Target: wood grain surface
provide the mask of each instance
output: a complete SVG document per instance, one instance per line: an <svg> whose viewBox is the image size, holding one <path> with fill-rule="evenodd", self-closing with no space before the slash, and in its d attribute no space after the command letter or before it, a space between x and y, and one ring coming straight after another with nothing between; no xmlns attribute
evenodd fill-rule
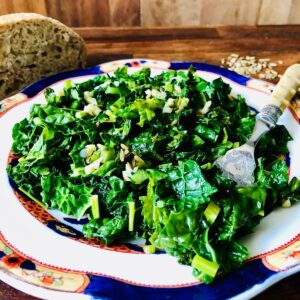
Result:
<svg viewBox="0 0 300 300"><path fill-rule="evenodd" d="M269 58L274 61L282 60L283 64L276 69L281 74L288 65L300 62L300 26L225 26L208 27L170 28L150 28L146 29L138 28L75 28L76 31L84 37L88 50L88 62L89 66L116 59L129 58L150 58L166 60L180 60L205 62L219 65L222 58L234 53L246 55L254 55L261 58ZM284 299L295 300L300 298L300 273L276 284L254 299L259 300L280 300ZM16 299L36 299L26 295L0 282L0 300ZM129 1L123 1L128 5Z"/></svg>
<svg viewBox="0 0 300 300"><path fill-rule="evenodd" d="M220 64L221 59L232 53L237 53L243 55L254 55L259 58L269 58L274 61L282 60L283 64L277 67L275 71L283 72L286 67L296 62L300 62L300 26L294 25L286 26L211 26L176 28L108 28L76 28L75 30L85 38L88 50L88 64L93 65L110 60L135 57L150 58L165 60L182 61L200 61L215 64Z"/></svg>
<svg viewBox="0 0 300 300"><path fill-rule="evenodd" d="M300 24L300 0L0 0L0 15L17 12L35 12L55 18L70 26L147 26L181 26L207 24L224 24L228 25L247 24L251 25L260 24Z"/></svg>

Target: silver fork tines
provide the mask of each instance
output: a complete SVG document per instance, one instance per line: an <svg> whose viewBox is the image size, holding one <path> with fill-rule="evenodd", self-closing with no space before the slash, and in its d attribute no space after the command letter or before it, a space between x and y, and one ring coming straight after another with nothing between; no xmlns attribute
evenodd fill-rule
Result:
<svg viewBox="0 0 300 300"><path fill-rule="evenodd" d="M217 159L214 163L217 167L221 169L224 175L228 177L237 183L237 186L248 186L253 185L255 180L253 175L256 165L255 161L254 152L255 146L263 134L264 134L276 125L277 121L281 114L280 108L274 105L266 105L262 110L256 117L256 124L252 134L248 141L243 145L235 149L231 149L223 156Z"/></svg>
<svg viewBox="0 0 300 300"><path fill-rule="evenodd" d="M251 186L254 182L254 178L253 173L255 169L255 161L254 156L251 152L242 150L238 148L239 149L234 149L230 150L223 156L219 158L215 161L215 165L221 169L223 173L223 175L231 179L237 183L237 186Z"/></svg>

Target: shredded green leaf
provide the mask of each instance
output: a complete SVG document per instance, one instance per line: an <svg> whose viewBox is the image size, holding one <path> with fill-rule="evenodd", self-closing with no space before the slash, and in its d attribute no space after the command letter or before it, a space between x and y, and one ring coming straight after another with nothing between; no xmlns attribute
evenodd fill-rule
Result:
<svg viewBox="0 0 300 300"><path fill-rule="evenodd" d="M180 263L192 266L194 277L208 284L220 273L228 272L240 266L248 257L248 251L237 239L252 231L261 219L282 203L292 204L300 199L300 181L294 177L289 183L287 164L283 156L288 153L287 144L291 137L283 126L277 126L262 138L256 148L257 167L255 171L255 184L250 187L237 187L214 166L214 161L231 149L243 144L251 134L255 123L255 117L242 96L233 97L230 93L232 88L220 78L209 82L198 76L193 66L187 71L167 71L155 76L150 76L151 70L146 67L130 75L126 67L121 67L112 75L102 75L81 83L66 81L64 89L57 94L51 89L45 89L46 104L32 104L29 117L14 125L12 135L13 139L12 150L17 158L7 169L9 175L23 193L43 207L55 209L79 219L86 215L90 218L88 224L84 225L83 232L86 237L98 238L108 245L140 236L145 239L144 252L152 253L159 249L177 257Z"/></svg>

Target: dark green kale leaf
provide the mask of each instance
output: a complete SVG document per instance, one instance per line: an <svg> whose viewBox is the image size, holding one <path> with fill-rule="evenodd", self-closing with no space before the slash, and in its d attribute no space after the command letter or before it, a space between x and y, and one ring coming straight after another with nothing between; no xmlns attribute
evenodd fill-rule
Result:
<svg viewBox="0 0 300 300"><path fill-rule="evenodd" d="M271 163L279 156L283 154L285 154L289 152L287 146L288 142L292 139L289 133L285 127L281 125L277 125L277 126L264 135L260 140L255 150L255 156L259 158L259 157L263 157L266 161L266 165L270 164ZM269 150L272 149L272 151Z"/></svg>
<svg viewBox="0 0 300 300"><path fill-rule="evenodd" d="M107 210L113 215L123 215L124 211L124 210L126 210L125 204L126 206L126 200L128 193L124 181L117 177L113 176L108 179L110 180L109 181L110 189L104 201Z"/></svg>
<svg viewBox="0 0 300 300"><path fill-rule="evenodd" d="M101 239L106 245L110 245L114 242L119 242L129 237L129 233L125 231L128 223L128 219L121 216L115 216L113 219L106 218L102 220L98 219L92 219L89 223L85 224L83 228L83 232L86 237L90 237L97 238Z"/></svg>
<svg viewBox="0 0 300 300"><path fill-rule="evenodd" d="M52 174L41 177L41 182L42 192L41 194L43 203L52 208L56 208L60 210L65 214L72 215L79 219L80 219L91 206L91 199L93 188L88 187L84 184L75 184L71 182L66 178Z"/></svg>
<svg viewBox="0 0 300 300"><path fill-rule="evenodd" d="M15 124L13 128L12 135L13 139L12 150L15 154L26 155L27 155L29 151L32 147L35 142L38 138L41 133L41 129L35 125L30 123L27 119L24 119L20 122Z"/></svg>
<svg viewBox="0 0 300 300"><path fill-rule="evenodd" d="M223 206L223 224L219 226L218 231L218 240L232 240L236 233L238 229L242 227L253 217L255 217L263 212L264 206L266 200L267 194L266 189L259 187L245 187L241 188L237 188L233 193L233 197L219 202L219 204Z"/></svg>
<svg viewBox="0 0 300 300"><path fill-rule="evenodd" d="M188 160L184 162L179 162L179 165L171 169L168 174L168 178L171 182L173 190L178 198L178 200L175 206L177 210L182 211L185 209L195 209L201 204L203 204L209 201L209 196L216 192L218 190L209 183L204 177L199 166L194 160Z"/></svg>

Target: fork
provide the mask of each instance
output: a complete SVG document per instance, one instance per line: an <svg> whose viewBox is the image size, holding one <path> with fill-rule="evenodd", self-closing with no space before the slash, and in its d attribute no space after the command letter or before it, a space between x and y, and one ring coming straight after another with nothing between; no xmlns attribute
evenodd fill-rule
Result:
<svg viewBox="0 0 300 300"><path fill-rule="evenodd" d="M256 116L256 123L252 134L248 141L240 147L230 150L223 156L217 159L214 163L223 173L224 176L226 176L236 182L237 186L249 186L253 185L255 180L254 176L254 172L256 165L254 154L255 147L261 137L271 129L276 126L277 121L286 107L288 107L297 90L300 86L300 64L294 64L287 69L276 86L266 105Z"/></svg>

